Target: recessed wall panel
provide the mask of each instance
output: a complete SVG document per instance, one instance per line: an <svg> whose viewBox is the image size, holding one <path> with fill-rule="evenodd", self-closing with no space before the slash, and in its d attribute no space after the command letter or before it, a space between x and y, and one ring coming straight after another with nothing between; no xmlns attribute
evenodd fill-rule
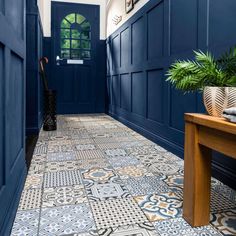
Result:
<svg viewBox="0 0 236 236"><path fill-rule="evenodd" d="M131 53L130 41L130 37L129 28L126 28L123 32L122 31L120 35L121 39L121 67L128 66L130 65Z"/></svg>
<svg viewBox="0 0 236 236"><path fill-rule="evenodd" d="M164 99L163 101L164 91L164 85L163 70L152 70L154 71L149 71L147 75L147 81L148 87L147 92L148 90L147 99L148 99L147 104L148 108L147 109L147 113L148 119L161 123L163 123L163 105Z"/></svg>
<svg viewBox="0 0 236 236"><path fill-rule="evenodd" d="M12 167L20 153L23 148L23 129L22 125L24 121L23 120L23 116L22 111L24 111L24 83L23 60L14 54L12 52L11 57L11 66L10 75L8 80L6 80L6 98L5 102L6 106L6 135L7 133L6 140L6 152L8 155L7 161L8 161L10 166Z"/></svg>
<svg viewBox="0 0 236 236"><path fill-rule="evenodd" d="M224 44L227 42L231 42L235 45L236 39L236 30L234 30L235 26L236 18L236 1L232 0L210 0L209 11L209 42L210 46L212 46L220 44Z"/></svg>
<svg viewBox="0 0 236 236"><path fill-rule="evenodd" d="M146 79L143 72L139 72L137 73L133 73L132 76L132 112L133 112L144 117L145 117L145 113L146 105L145 106L146 100Z"/></svg>
<svg viewBox="0 0 236 236"><path fill-rule="evenodd" d="M197 36L198 28L198 0L193 0L189 1L183 0L172 0L174 1L170 1L171 7L171 11L170 20L171 18L170 42L171 54L182 53L186 51L195 49L197 48L197 44L198 34Z"/></svg>
<svg viewBox="0 0 236 236"><path fill-rule="evenodd" d="M144 54L145 42L145 32L144 17L142 17L132 24L132 38L131 42L132 48L132 64L138 64L143 63L143 62L145 58Z"/></svg>
<svg viewBox="0 0 236 236"><path fill-rule="evenodd" d="M197 103L196 94L185 94L182 92L173 88L170 92L170 118L169 116L170 122L170 127L171 127L180 131L184 131L184 113L189 112L189 113L194 112L196 112L197 108L196 109L197 106L196 101Z"/></svg>
<svg viewBox="0 0 236 236"><path fill-rule="evenodd" d="M131 107L131 79L130 74L122 74L121 76L120 74L121 91L121 108L123 108L125 110L130 111Z"/></svg>
<svg viewBox="0 0 236 236"><path fill-rule="evenodd" d="M24 35L24 14L24 0L6 0L5 3L5 14L17 33L22 39Z"/></svg>
<svg viewBox="0 0 236 236"><path fill-rule="evenodd" d="M114 76L112 78L112 87L113 99L113 103L111 103L117 107L120 107L120 79L118 75Z"/></svg>
<svg viewBox="0 0 236 236"><path fill-rule="evenodd" d="M112 55L113 65L113 69L115 72L117 68L118 69L120 66L120 38L118 34L114 39L113 37L112 44L112 53L111 57Z"/></svg>
<svg viewBox="0 0 236 236"><path fill-rule="evenodd" d="M0 13L4 13L4 0L0 0Z"/></svg>
<svg viewBox="0 0 236 236"><path fill-rule="evenodd" d="M147 53L148 60L152 60L157 58L163 56L163 38L164 34L163 19L163 3L160 3L148 12L147 17L147 32L148 36L147 47L148 48Z"/></svg>
<svg viewBox="0 0 236 236"><path fill-rule="evenodd" d="M4 114L3 109L3 104L4 100L3 93L4 82L5 78L3 72L3 62L4 58L3 53L4 52L3 49L2 45L0 43L0 192L1 190L1 189L4 184L4 164L3 159L4 155L3 150L3 139L4 135L3 122L3 118Z"/></svg>
<svg viewBox="0 0 236 236"><path fill-rule="evenodd" d="M112 71L112 59L111 54L112 44L110 43L108 43L106 49L106 54L107 68L107 75L110 75Z"/></svg>

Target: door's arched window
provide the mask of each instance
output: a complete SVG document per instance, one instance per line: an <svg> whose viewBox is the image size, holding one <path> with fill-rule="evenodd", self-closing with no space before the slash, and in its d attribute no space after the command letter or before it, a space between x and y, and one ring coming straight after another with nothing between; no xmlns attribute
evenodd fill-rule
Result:
<svg viewBox="0 0 236 236"><path fill-rule="evenodd" d="M76 13L73 13L68 15L62 20L60 30L60 40L61 38L60 46L60 50L61 58L68 59L85 59L89 60L91 57L91 27L89 22L85 17L81 15Z"/></svg>

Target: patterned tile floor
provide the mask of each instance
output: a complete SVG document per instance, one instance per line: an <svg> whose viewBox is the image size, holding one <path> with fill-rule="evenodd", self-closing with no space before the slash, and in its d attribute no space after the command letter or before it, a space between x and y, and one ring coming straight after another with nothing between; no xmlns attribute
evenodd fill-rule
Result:
<svg viewBox="0 0 236 236"><path fill-rule="evenodd" d="M236 192L215 179L212 179L211 214L211 224L205 227L193 228L182 218L183 188L183 161L179 158L108 116L92 114L94 115L84 115L58 116L58 130L54 132L47 132L41 131L27 178L11 235L36 235L63 236L67 235L88 236L191 236L197 235L206 236L236 235Z"/></svg>

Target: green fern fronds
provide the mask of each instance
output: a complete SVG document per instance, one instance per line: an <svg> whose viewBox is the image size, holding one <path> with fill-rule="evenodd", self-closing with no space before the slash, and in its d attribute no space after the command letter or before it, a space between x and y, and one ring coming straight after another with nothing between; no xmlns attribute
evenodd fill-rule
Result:
<svg viewBox="0 0 236 236"><path fill-rule="evenodd" d="M210 52L205 53L201 51L194 51L195 56L195 60L179 60L173 63L171 67L167 73L167 80L172 84L178 89L183 90L187 92L198 90L202 90L206 86L236 86L236 48L230 50L230 52L223 55L221 59L217 61Z"/></svg>

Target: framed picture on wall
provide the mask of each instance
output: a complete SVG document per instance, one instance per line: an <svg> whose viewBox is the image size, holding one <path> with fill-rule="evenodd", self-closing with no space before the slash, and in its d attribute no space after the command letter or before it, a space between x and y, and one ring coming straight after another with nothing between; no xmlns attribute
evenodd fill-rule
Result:
<svg viewBox="0 0 236 236"><path fill-rule="evenodd" d="M126 13L129 13L133 8L133 0L125 0L126 8Z"/></svg>
<svg viewBox="0 0 236 236"><path fill-rule="evenodd" d="M133 3L135 4L140 0L133 0Z"/></svg>

